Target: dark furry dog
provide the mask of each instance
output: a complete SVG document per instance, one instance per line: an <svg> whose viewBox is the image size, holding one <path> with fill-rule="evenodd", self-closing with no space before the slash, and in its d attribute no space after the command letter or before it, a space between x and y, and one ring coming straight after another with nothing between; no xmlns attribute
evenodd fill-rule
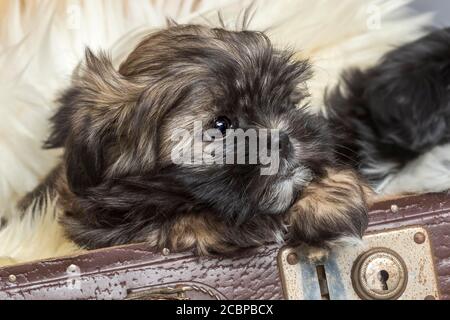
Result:
<svg viewBox="0 0 450 320"><path fill-rule="evenodd" d="M363 183L353 171L337 166L333 148L333 139L325 119L299 107L308 95L304 85L311 75L309 62L293 61L290 53L274 49L269 40L263 33L245 31L239 32L190 25L176 26L146 37L116 71L105 55L96 56L88 51L84 63L75 73L72 86L60 98L61 107L53 118L53 131L46 144L46 148L64 148L64 158L61 164L29 198L48 192L58 197L58 205L63 213L61 220L70 238L87 249L134 242L145 241L156 247L167 247L173 250L195 249L200 253L222 253L275 241L304 242L317 245L326 245L344 236L360 238L367 225L367 207ZM274 128L280 130L280 165L277 175L260 175L261 165L177 165L172 161L171 152L176 146L171 137L175 130L182 128L191 131L195 120L222 131L229 128L251 129Z"/></svg>
<svg viewBox="0 0 450 320"><path fill-rule="evenodd" d="M95 56L88 50L84 64L75 72L73 83L60 100L61 106L52 120L53 131L46 144L46 148L64 148L64 157L60 166L23 203L36 202L45 192L57 197L67 235L80 245L90 248L145 241L157 248L167 247L175 251L193 249L200 253L222 253L275 241L286 241L291 244L303 243L326 247L343 237L361 237L366 227L369 189L355 171L340 164L350 156L367 166L373 161L404 157L395 147L402 145L411 153L423 151L438 135L442 141L448 139L448 62L433 56L419 44L404 48L387 56L379 66L366 72L354 71L346 77L348 88L345 95L336 89L330 96L330 122L320 115L310 114L304 105L308 94L304 85L311 75L309 61L294 61L289 52L274 49L264 33L244 31L238 32L189 25L173 27L151 35L142 41L116 71L105 55ZM231 165L178 165L171 160L171 152L176 146L171 136L176 128L191 130L196 119L224 133L229 128L280 129L280 165L277 175L260 175L261 164ZM408 86L415 87L414 81L403 77L403 72L410 72L430 87L422 93L426 98L437 90L433 98L442 100L428 107L425 120L416 119L422 112L418 103L409 104ZM428 83L422 72L447 79L447 88L431 88L440 78ZM396 128L392 127L393 120L406 115L408 120ZM434 57L436 62L423 70L416 66ZM409 137L411 130L420 130L422 138ZM396 98L387 93L398 90L400 95ZM418 112L413 118L406 107ZM431 108L437 109L435 117L430 115ZM346 155L341 161L335 154Z"/></svg>
<svg viewBox="0 0 450 320"><path fill-rule="evenodd" d="M407 162L437 146L450 142L450 28L437 30L414 42L400 47L386 54L376 66L368 70L355 69L346 71L343 77L344 81L340 87L330 92L327 105L329 118L338 138L338 153L348 157L355 158L357 167L372 184L376 185L388 175L402 168Z"/></svg>

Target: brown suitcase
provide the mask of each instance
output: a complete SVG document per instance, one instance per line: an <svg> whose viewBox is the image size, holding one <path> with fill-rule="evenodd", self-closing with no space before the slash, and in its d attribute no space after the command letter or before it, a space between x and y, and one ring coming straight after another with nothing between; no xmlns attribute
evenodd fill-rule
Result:
<svg viewBox="0 0 450 320"><path fill-rule="evenodd" d="M211 299L215 300L230 299L450 299L450 193L413 196L377 203L371 210L369 231L363 246L351 247L332 253L326 262L314 264L303 259L302 248L290 248L273 245L239 253L232 258L196 257L190 254L170 254L167 249L159 253L153 253L143 244L111 248L89 252L82 255L20 265L0 269L0 300L5 299Z"/></svg>

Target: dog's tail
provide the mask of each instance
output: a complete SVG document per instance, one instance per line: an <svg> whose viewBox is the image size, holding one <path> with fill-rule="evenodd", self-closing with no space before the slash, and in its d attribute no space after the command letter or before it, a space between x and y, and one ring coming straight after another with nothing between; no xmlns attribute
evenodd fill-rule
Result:
<svg viewBox="0 0 450 320"><path fill-rule="evenodd" d="M450 28L434 31L416 41L400 47L386 54L376 66L367 70L352 69L344 73L342 83L326 95L327 114L332 129L336 130L337 146L337 154L354 160L363 174L376 185L395 172L400 170L410 161L417 158L436 147L450 142ZM448 171L450 173L450 149L446 160ZM450 178L446 187L450 188Z"/></svg>

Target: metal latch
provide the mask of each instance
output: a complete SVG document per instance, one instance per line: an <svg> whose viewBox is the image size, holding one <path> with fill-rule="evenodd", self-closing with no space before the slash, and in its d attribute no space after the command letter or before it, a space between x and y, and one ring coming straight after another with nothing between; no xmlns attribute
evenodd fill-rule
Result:
<svg viewBox="0 0 450 320"><path fill-rule="evenodd" d="M419 227L414 227L369 234L363 238L363 245L343 248L332 252L327 260L320 264L315 264L308 260L302 248L283 248L279 255L279 265L285 294L287 299L300 300L319 300L323 299L340 300L350 300L363 299L367 300L424 299L439 299L439 293L432 252L431 244L426 229Z"/></svg>

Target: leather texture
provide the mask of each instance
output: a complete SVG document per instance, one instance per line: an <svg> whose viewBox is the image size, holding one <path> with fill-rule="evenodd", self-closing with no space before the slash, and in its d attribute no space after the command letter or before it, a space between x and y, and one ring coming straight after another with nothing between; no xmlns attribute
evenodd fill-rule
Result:
<svg viewBox="0 0 450 320"><path fill-rule="evenodd" d="M0 299L127 299L132 298L158 299L166 296L169 300L180 297L179 288L186 288L185 292L181 293L182 298L197 299L284 299L277 259L280 246L274 245L241 252L229 258L206 257L196 257L189 253L181 254L153 253L143 244L139 244L88 252L82 255L32 263L0 269ZM450 300L450 193L406 197L377 203L371 210L369 232L419 225L426 227L431 237L440 287L441 298ZM170 288L169 292L161 295L160 288Z"/></svg>
<svg viewBox="0 0 450 320"><path fill-rule="evenodd" d="M435 264L440 288L441 298L446 300L450 300L450 193L442 193L408 197L377 203L372 209L370 215L369 231L376 231L399 228L409 226L424 226L428 231L433 248ZM398 210L395 214L392 209L392 205L397 206Z"/></svg>

